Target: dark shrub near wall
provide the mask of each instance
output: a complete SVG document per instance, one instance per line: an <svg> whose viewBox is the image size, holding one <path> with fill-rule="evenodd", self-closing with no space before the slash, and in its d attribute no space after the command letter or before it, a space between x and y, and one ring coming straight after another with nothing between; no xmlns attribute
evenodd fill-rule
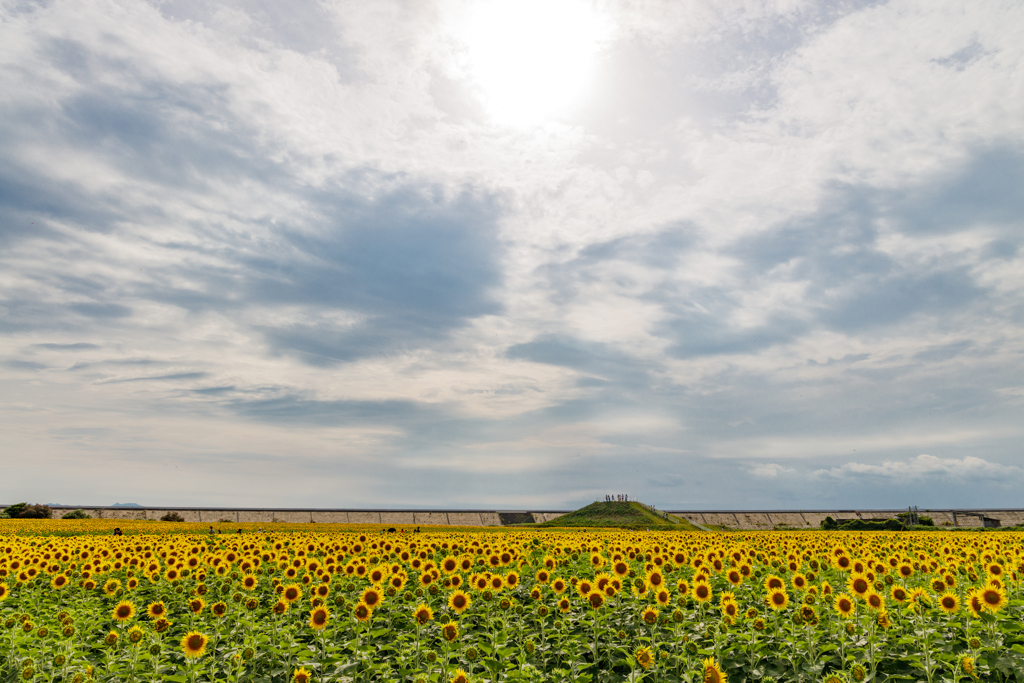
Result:
<svg viewBox="0 0 1024 683"><path fill-rule="evenodd" d="M18 503L5 509L4 512L10 518L35 519L48 519L52 518L52 511L48 506L36 504L32 505L25 503Z"/></svg>

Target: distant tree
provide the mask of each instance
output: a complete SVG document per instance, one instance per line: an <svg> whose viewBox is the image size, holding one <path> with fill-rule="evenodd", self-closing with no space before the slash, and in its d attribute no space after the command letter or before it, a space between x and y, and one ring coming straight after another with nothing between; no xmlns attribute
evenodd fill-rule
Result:
<svg viewBox="0 0 1024 683"><path fill-rule="evenodd" d="M176 511L170 511L160 518L161 521L172 522L185 522L184 518Z"/></svg>
<svg viewBox="0 0 1024 683"><path fill-rule="evenodd" d="M91 519L91 516L85 512L81 509L77 509L72 511L66 512L62 517L62 519Z"/></svg>
<svg viewBox="0 0 1024 683"><path fill-rule="evenodd" d="M824 530L835 530L839 528L839 526L835 519L830 516L826 516L826 518L821 522L820 527Z"/></svg>
<svg viewBox="0 0 1024 683"><path fill-rule="evenodd" d="M52 512L51 508L45 505L34 504L24 508L17 516L22 519L48 519L52 518Z"/></svg>
<svg viewBox="0 0 1024 683"><path fill-rule="evenodd" d="M25 510L28 506L28 503L22 502L9 507L4 510L5 515L10 518L18 518L21 512Z"/></svg>

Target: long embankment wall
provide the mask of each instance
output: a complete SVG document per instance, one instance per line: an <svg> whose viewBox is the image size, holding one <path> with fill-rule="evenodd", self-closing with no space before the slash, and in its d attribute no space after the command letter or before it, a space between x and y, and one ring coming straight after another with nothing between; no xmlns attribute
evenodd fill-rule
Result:
<svg viewBox="0 0 1024 683"><path fill-rule="evenodd" d="M80 509L94 518L134 520L158 520L172 512L178 514L187 522L210 523L318 523L373 524L417 526L432 525L463 526L500 526L513 523L538 523L559 517L567 511L539 511L455 510L378 510L356 509L293 509L222 508L130 507L69 506L51 506L54 517L61 517L66 511Z"/></svg>
<svg viewBox="0 0 1024 683"><path fill-rule="evenodd" d="M907 513L906 509L887 510L815 510L789 511L773 510L751 511L747 510L727 511L665 511L670 514L704 526L746 530L793 529L818 528L826 516L838 520L885 520L895 518L898 514ZM1011 526L1024 524L1024 509L973 509L939 510L918 510L919 516L931 518L937 527L955 527Z"/></svg>
<svg viewBox="0 0 1024 683"><path fill-rule="evenodd" d="M433 510L302 509L207 508L60 506L52 506L56 518L68 510L81 509L94 518L156 520L174 511L188 522L211 523L330 523L399 525L500 526L508 524L538 523L555 519L569 511ZM741 530L800 529L817 528L828 515L837 520L862 519L890 519L907 510L751 510L719 511L665 510L670 514L707 527ZM1011 526L1024 524L1024 509L976 509L936 510L919 510L919 515L930 517L938 527L954 527Z"/></svg>

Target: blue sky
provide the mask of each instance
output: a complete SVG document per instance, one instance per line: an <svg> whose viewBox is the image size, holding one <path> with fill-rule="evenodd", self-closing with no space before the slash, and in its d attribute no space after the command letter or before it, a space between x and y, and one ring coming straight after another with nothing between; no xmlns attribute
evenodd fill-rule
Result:
<svg viewBox="0 0 1024 683"><path fill-rule="evenodd" d="M563 509L622 492L667 509L938 507L1020 507L1024 473L1024 6L1017 2L624 1L350 2L7 0L0 17L0 501L163 505Z"/></svg>

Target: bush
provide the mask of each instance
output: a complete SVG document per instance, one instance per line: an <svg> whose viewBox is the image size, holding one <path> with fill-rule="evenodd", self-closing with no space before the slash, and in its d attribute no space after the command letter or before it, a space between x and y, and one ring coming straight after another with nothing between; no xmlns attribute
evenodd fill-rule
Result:
<svg viewBox="0 0 1024 683"><path fill-rule="evenodd" d="M877 520L849 520L841 524L828 515L821 523L821 528L827 530L837 530L860 531L874 530L901 531L907 528L899 519Z"/></svg>
<svg viewBox="0 0 1024 683"><path fill-rule="evenodd" d="M62 519L91 519L91 516L85 512L81 509L75 509L77 510L70 511L66 513L62 516Z"/></svg>
<svg viewBox="0 0 1024 683"><path fill-rule="evenodd" d="M52 518L52 509L45 505L34 504L36 505L29 505L21 509L17 517L21 519L48 519Z"/></svg>
<svg viewBox="0 0 1024 683"><path fill-rule="evenodd" d="M165 514L165 515L160 518L161 521L170 522L184 522L184 519L178 512L172 511Z"/></svg>
<svg viewBox="0 0 1024 683"><path fill-rule="evenodd" d="M9 518L18 518L21 512L25 510L28 506L28 504L23 502L11 506L5 509L4 512L5 516Z"/></svg>
<svg viewBox="0 0 1024 683"><path fill-rule="evenodd" d="M919 526L935 526L934 520L930 517L918 515L916 524ZM896 517L905 525L909 526L910 524L911 516L909 512L901 512Z"/></svg>

